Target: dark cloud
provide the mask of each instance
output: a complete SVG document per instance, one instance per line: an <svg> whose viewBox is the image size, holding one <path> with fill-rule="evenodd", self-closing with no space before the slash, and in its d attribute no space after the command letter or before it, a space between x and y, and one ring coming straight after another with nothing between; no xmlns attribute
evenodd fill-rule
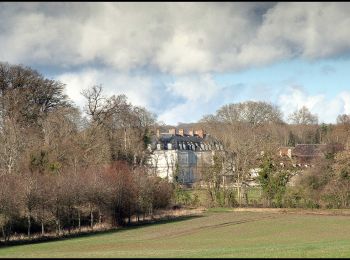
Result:
<svg viewBox="0 0 350 260"><path fill-rule="evenodd" d="M0 3L0 60L32 66L67 83L67 90L75 101L81 103L79 91L94 83L102 83L108 92L117 94L124 93L136 104L146 106L157 111L163 119L168 118L170 122L198 119L204 113L212 113L214 108L226 103L238 101L254 94L258 90L265 93L264 99L272 92L264 85L250 87L233 83L228 86L220 86L212 75L225 72L230 73L296 58L314 61L339 58L348 59L350 52L350 3L256 3L252 2L214 3L115 3L111 2L71 3L48 3ZM298 88L290 92L301 102L323 104L322 97L305 96ZM323 67L320 73L332 73L332 68ZM275 95L285 97L283 89L278 89ZM350 107L346 101L344 107ZM284 102L289 105L286 97Z"/></svg>
<svg viewBox="0 0 350 260"><path fill-rule="evenodd" d="M15 63L21 63L41 65L50 64L60 67L74 66L97 62L125 71L142 68L150 67L164 73L180 74L218 72L232 71L266 64L297 57L312 59L338 57L350 52L350 20L348 16L350 9L350 3L190 3L117 3L105 2L103 3L1 3L0 14L0 59Z"/></svg>

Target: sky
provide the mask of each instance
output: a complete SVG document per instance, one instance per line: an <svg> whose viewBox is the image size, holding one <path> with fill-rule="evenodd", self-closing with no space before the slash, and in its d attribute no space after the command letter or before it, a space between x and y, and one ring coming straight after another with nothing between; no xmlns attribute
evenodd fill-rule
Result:
<svg viewBox="0 0 350 260"><path fill-rule="evenodd" d="M269 102L279 106L285 119L295 110L304 106L319 117L319 122L334 123L338 114L350 114L350 7L350 3L316 2L282 2L250 2L212 3L208 2L184 3L177 2L169 3L98 2L72 3L65 2L45 3L8 3L0 2L0 61L29 66L37 70L46 77L60 81L66 85L65 93L79 106L84 107L84 100L81 91L94 85L102 85L106 96L124 94L132 104L145 107L157 115L158 120L168 124L196 122L205 115L214 113L225 104L243 102L248 100Z"/></svg>

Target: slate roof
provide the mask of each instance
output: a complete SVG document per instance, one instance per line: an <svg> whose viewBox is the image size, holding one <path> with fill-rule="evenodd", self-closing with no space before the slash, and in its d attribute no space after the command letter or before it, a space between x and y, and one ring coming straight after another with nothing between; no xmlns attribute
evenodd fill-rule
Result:
<svg viewBox="0 0 350 260"><path fill-rule="evenodd" d="M326 145L322 144L297 144L293 150L292 153L293 156L296 156L301 157L299 156L306 157L315 157L322 156L325 149Z"/></svg>
<svg viewBox="0 0 350 260"><path fill-rule="evenodd" d="M162 133L158 139L157 136L153 136L151 143L151 145L152 149L156 149L156 144L161 144L161 149L163 149L167 150L168 148L167 144L170 143L172 144L172 149L179 149L183 150L179 147L185 145L185 149L191 150L189 146L194 145L195 146L195 150L198 151L204 150L203 145L209 146L208 150L222 150L223 148L222 144L216 139L208 134L203 137L205 138L201 138L201 137L197 135L191 136L186 134L183 136L176 134L175 135L167 133Z"/></svg>
<svg viewBox="0 0 350 260"><path fill-rule="evenodd" d="M328 153L333 153L338 152L344 149L343 145L339 144L335 143L337 144L297 144L293 150L292 149L292 154L293 156L302 157L319 157L324 155Z"/></svg>

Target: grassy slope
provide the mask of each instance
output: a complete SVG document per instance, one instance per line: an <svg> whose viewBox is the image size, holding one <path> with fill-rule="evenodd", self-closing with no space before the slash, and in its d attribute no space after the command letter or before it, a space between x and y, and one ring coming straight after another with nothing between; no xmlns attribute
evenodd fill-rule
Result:
<svg viewBox="0 0 350 260"><path fill-rule="evenodd" d="M210 212L204 214L200 217L192 218L185 220L132 228L88 237L77 238L60 241L20 246L14 246L0 249L0 257L133 257L350 257L350 224L349 217L343 216L328 216L273 213L261 212Z"/></svg>

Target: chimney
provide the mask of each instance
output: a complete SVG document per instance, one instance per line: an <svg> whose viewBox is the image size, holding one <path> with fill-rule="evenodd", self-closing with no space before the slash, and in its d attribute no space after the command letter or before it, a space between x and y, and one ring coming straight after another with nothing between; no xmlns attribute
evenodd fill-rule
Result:
<svg viewBox="0 0 350 260"><path fill-rule="evenodd" d="M189 131L189 135L192 136L194 135L194 133L193 129L190 129Z"/></svg>
<svg viewBox="0 0 350 260"><path fill-rule="evenodd" d="M196 129L195 134L202 138L204 138L204 131L201 129L197 130Z"/></svg>
<svg viewBox="0 0 350 260"><path fill-rule="evenodd" d="M178 133L180 136L184 136L184 129L179 129Z"/></svg>
<svg viewBox="0 0 350 260"><path fill-rule="evenodd" d="M160 130L158 128L156 131L156 135L159 139L160 135Z"/></svg>
<svg viewBox="0 0 350 260"><path fill-rule="evenodd" d="M176 135L176 129L175 128L171 128L170 130L169 128L169 134Z"/></svg>

